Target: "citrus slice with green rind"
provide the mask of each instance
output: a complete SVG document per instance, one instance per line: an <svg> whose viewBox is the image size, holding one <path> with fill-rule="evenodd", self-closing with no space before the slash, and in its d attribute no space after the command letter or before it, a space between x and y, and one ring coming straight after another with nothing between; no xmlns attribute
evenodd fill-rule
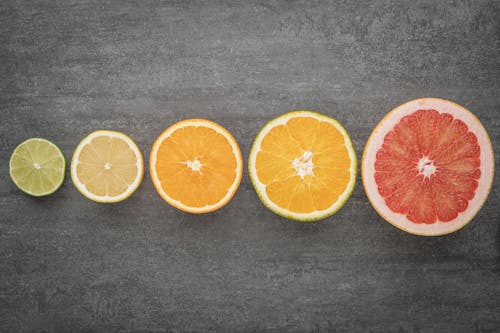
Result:
<svg viewBox="0 0 500 333"><path fill-rule="evenodd" d="M251 180L258 195L265 206L275 213L284 217L299 221L314 221L328 217L338 211L348 200L353 190L355 184L357 168L356 154L349 136L344 127L336 119L311 111L294 111L283 115L272 120L262 129L255 139L249 157L249 172Z"/></svg>
<svg viewBox="0 0 500 333"><path fill-rule="evenodd" d="M19 189L28 194L36 197L45 196L53 193L64 183L66 163L65 158L62 152L54 143L42 138L31 138L17 146L12 155L10 161L10 175L13 181Z"/></svg>

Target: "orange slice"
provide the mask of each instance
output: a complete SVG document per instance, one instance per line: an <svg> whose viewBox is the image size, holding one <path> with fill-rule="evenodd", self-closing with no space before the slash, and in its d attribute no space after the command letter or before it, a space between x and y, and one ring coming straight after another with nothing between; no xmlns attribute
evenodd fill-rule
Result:
<svg viewBox="0 0 500 333"><path fill-rule="evenodd" d="M100 130L91 133L81 141L75 150L71 164L71 176L73 183L80 193L89 199L98 202L109 203L118 202L126 199L136 191L142 180L144 171L142 154L137 146L131 138L124 134L119 132L104 130Z"/></svg>
<svg viewBox="0 0 500 333"><path fill-rule="evenodd" d="M202 119L188 119L177 123L166 129L157 139L153 145L150 156L150 172L153 184L160 196L169 204L183 211L196 214L206 213L219 209L229 202L235 193L240 183L242 176L242 158L238 144L231 134L221 126L213 122Z"/></svg>
<svg viewBox="0 0 500 333"><path fill-rule="evenodd" d="M342 125L334 119L318 113L309 111L295 111L283 115L270 121L257 136L252 147L249 158L249 171L252 182L257 193L264 205L277 214L292 219L300 221L312 221L324 218L333 214L342 207L350 196L354 187L357 169L355 152L348 134Z"/></svg>

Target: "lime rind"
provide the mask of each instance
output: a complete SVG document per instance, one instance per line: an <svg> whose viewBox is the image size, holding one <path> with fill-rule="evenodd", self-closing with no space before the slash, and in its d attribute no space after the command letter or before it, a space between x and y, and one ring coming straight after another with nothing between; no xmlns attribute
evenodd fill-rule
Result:
<svg viewBox="0 0 500 333"><path fill-rule="evenodd" d="M15 185L23 192L32 196L39 197L50 195L59 189L64 182L66 171L66 159L60 148L48 140L41 138L32 138L23 142L16 147L10 158L9 167L10 176ZM33 166L36 164L40 165L38 169Z"/></svg>
<svg viewBox="0 0 500 333"><path fill-rule="evenodd" d="M248 163L248 167L250 179L257 195L264 206L274 213L285 218L299 222L313 222L324 219L333 215L341 209L346 203L352 194L355 187L357 176L357 156L351 139L348 132L340 122L333 118L325 115L318 112L306 110L298 110L289 112L275 118L268 122L258 133L251 147ZM348 152L351 159L350 172L350 180L347 187L336 202L327 209L310 213L295 213L280 207L265 196L265 185L260 182L255 170L256 158L260 145L264 136L271 129L277 125L286 123L288 120L298 116L309 116L333 124L343 135Z"/></svg>

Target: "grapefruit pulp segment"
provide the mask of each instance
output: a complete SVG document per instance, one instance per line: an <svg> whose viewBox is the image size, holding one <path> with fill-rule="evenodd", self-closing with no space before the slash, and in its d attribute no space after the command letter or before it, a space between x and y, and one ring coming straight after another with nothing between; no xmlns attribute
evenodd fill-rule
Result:
<svg viewBox="0 0 500 333"><path fill-rule="evenodd" d="M392 131L386 135L382 146L377 153L377 159L375 163L375 179L378 185L379 193L384 197L387 204L392 210L407 215L408 219L416 223L435 223L439 214L444 222L450 221L467 208L467 200L455 194L455 188L465 189L463 184L469 181L475 182L478 177L479 157L480 152L476 137L461 120L454 119L450 114L441 114L434 109L428 110L418 110L413 113L402 118ZM407 154L402 158L397 154L406 147L401 145L402 140L413 144L414 149L408 149ZM398 191L407 191L404 195L392 195ZM473 197L475 192L465 193L465 197ZM456 207L455 212L449 213L449 206ZM435 199L439 200L443 205L435 205ZM445 138L439 138L441 132L445 133ZM397 171L391 174L391 170L403 170ZM444 195L447 200L442 203ZM396 186L390 182L398 182ZM435 193L438 188L439 192Z"/></svg>

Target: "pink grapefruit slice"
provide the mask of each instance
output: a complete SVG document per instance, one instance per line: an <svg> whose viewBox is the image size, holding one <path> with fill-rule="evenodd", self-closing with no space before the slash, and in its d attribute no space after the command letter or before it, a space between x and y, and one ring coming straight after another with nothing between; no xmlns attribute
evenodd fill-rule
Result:
<svg viewBox="0 0 500 333"><path fill-rule="evenodd" d="M373 207L385 220L397 227L412 234L434 236L451 233L465 226L478 212L486 200L492 186L494 170L494 158L491 142L486 131L478 119L470 111L453 102L436 98L424 98L410 101L397 107L387 114L371 133L365 148L362 161L362 178L366 194Z"/></svg>

